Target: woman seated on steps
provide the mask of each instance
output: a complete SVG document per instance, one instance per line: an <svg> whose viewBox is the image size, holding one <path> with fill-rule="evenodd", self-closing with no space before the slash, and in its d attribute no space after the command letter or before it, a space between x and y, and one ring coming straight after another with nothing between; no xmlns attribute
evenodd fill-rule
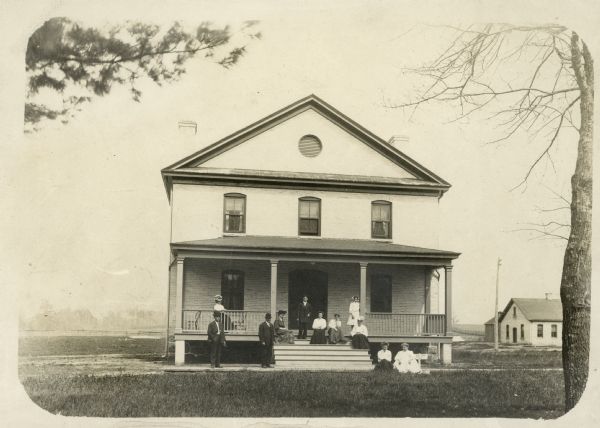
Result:
<svg viewBox="0 0 600 428"><path fill-rule="evenodd" d="M294 333L290 330L286 328L284 317L287 312L288 311L282 310L277 311L278 319L274 322L275 336L275 343L284 343L293 344L295 339Z"/></svg>
<svg viewBox="0 0 600 428"><path fill-rule="evenodd" d="M323 312L319 310L318 316L313 322L312 328L313 330L313 334L310 341L311 344L326 344L327 342L325 334L325 331L327 327L327 323L323 317Z"/></svg>
<svg viewBox="0 0 600 428"><path fill-rule="evenodd" d="M352 347L355 349L369 349L368 332L367 327L363 324L364 320L364 316L359 316L357 319L357 325L355 325L351 332L352 338Z"/></svg>

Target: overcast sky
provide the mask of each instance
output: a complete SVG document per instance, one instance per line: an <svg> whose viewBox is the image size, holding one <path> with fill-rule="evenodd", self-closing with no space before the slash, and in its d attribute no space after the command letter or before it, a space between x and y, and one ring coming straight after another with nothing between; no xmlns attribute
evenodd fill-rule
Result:
<svg viewBox="0 0 600 428"><path fill-rule="evenodd" d="M415 80L401 71L406 67L415 67L433 58L449 42L444 29L416 24L395 7L389 10L348 8L326 13L318 7L285 10L276 8L220 10L213 6L195 14L181 13L190 25L210 20L238 27L244 19L259 19L263 40L248 43L247 55L229 71L202 59L189 62L188 71L179 82L159 87L144 83L141 103L133 102L124 89L91 103L66 126L55 122L24 138L23 145L9 148L12 161L6 175L13 207L12 224L6 231L14 264L11 269L20 292L19 307L23 315L33 314L45 300L57 308L86 308L95 313L132 308L165 310L169 253L169 208L159 169L312 92L385 140L396 133L410 136L410 142L399 148L453 185L441 200L440 248L462 253L454 268L454 314L460 323L482 323L493 315L496 260L502 257L500 307L511 297L543 297L546 292L558 294L565 240L533 239L538 235L514 231L552 218L540 215L536 208L555 208L563 204L555 193L570 198L569 177L574 167L575 133L565 133L553 155L555 167L544 161L524 189L510 191L523 177L542 146L519 135L505 144L485 145L498 134L494 122L481 117L449 123L458 113L455 105L430 105L412 115L388 106L415 96ZM95 25L123 22L80 9L68 17ZM195 120L198 124L198 135L185 137L177 131L177 120ZM140 19L165 25L173 21L152 13ZM516 73L530 69L528 62L511 65Z"/></svg>

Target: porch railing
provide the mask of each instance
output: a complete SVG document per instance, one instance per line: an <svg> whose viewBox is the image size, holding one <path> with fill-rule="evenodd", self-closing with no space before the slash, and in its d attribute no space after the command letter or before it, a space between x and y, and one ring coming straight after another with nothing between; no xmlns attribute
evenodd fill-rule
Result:
<svg viewBox="0 0 600 428"><path fill-rule="evenodd" d="M221 321L223 324L225 332L229 334L257 334L259 325L264 319L265 311L253 311L231 310L226 310L221 313ZM183 331L201 332L206 333L209 323L213 321L214 310L183 310Z"/></svg>
<svg viewBox="0 0 600 428"><path fill-rule="evenodd" d="M370 336L404 336L445 335L446 316L443 314L416 314L394 313L367 313L365 317L365 323L368 329Z"/></svg>

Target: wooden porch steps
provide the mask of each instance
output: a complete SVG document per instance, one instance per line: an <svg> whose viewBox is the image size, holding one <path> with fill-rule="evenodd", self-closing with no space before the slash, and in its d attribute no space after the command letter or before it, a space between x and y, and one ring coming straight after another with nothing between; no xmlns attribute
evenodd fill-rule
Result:
<svg viewBox="0 0 600 428"><path fill-rule="evenodd" d="M333 345L310 345L309 340L296 340L296 344L282 344L274 346L275 362L275 367L282 368L316 370L340 369L351 370L371 370L373 366L368 350L360 350L352 349L349 343Z"/></svg>

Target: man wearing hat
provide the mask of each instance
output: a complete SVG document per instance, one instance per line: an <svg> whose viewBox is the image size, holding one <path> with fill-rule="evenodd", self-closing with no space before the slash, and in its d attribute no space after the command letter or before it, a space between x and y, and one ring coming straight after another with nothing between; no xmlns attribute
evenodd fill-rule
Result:
<svg viewBox="0 0 600 428"><path fill-rule="evenodd" d="M223 325L220 319L220 312L216 311L213 314L214 320L209 323L207 332L208 340L210 347L210 358L211 368L220 368L220 360L222 348L226 346L225 335Z"/></svg>
<svg viewBox="0 0 600 428"><path fill-rule="evenodd" d="M274 326L271 322L271 313L265 313L265 321L259 325L259 339L262 350L261 367L263 368L267 368L271 367L272 355L273 357L274 331Z"/></svg>
<svg viewBox="0 0 600 428"><path fill-rule="evenodd" d="M302 302L298 306L297 320L299 324L299 330L298 339L306 339L307 335L307 330L308 324L311 320L311 315L312 309L311 305L308 301L308 297L304 296Z"/></svg>

